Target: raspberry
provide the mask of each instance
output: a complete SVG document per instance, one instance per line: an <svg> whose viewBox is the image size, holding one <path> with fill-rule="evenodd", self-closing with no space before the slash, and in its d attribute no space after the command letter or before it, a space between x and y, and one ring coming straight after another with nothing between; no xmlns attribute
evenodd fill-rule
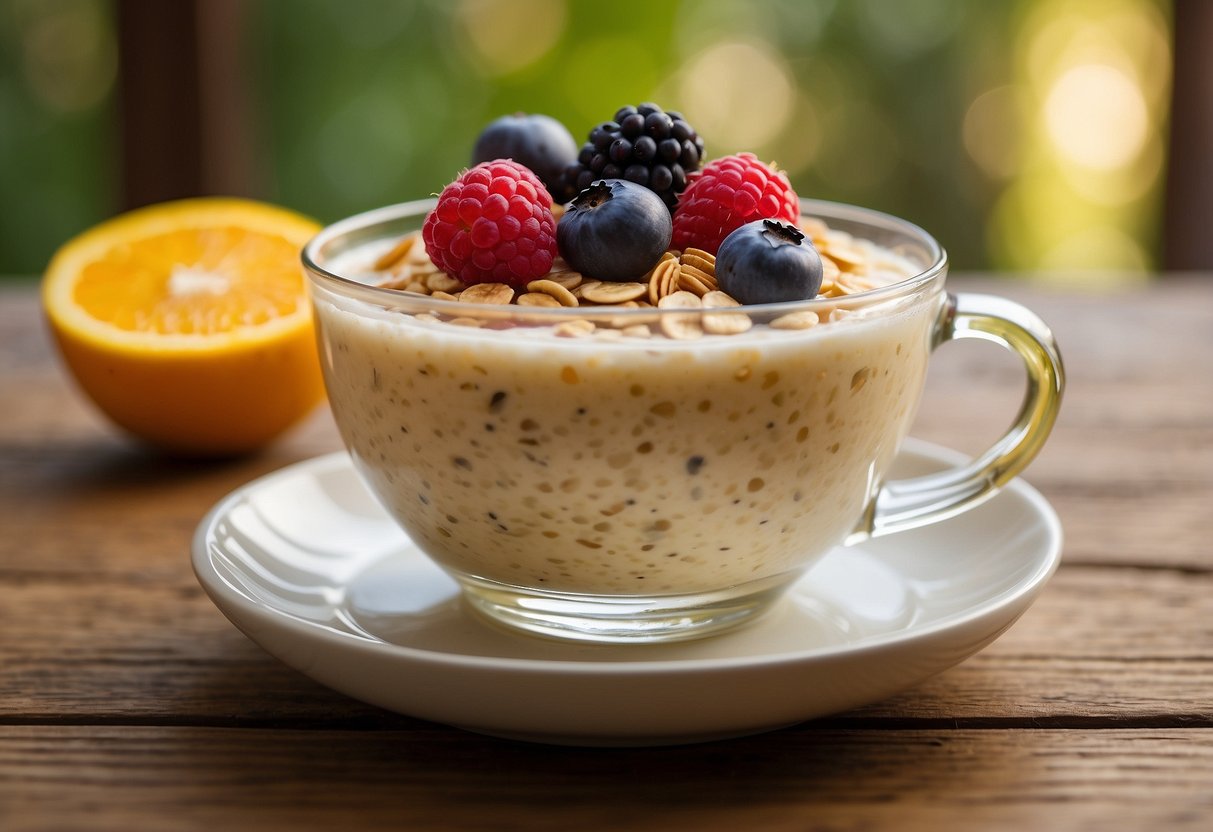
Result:
<svg viewBox="0 0 1213 832"><path fill-rule="evenodd" d="M799 219L799 200L784 173L770 169L751 153L740 153L714 160L693 177L681 197L674 213L672 247L679 250L694 246L715 255L721 243L731 232L752 221L763 219L781 220L795 224Z"/></svg>
<svg viewBox="0 0 1213 832"><path fill-rule="evenodd" d="M520 286L549 272L557 252L555 225L549 192L531 170L513 161L500 159L479 164L466 171L442 191L435 207L426 218L421 232L427 252L434 263L450 276L466 284L497 282Z"/></svg>

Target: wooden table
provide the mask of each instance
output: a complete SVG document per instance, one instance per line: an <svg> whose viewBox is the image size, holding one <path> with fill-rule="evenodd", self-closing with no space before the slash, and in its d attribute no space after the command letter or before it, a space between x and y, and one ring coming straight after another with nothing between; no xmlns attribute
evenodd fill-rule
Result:
<svg viewBox="0 0 1213 832"><path fill-rule="evenodd" d="M0 289L0 826L3 830L401 827L405 828L968 829L1213 829L1213 274L1100 292L1049 289L1014 280L954 278L953 287L998 292L1028 303L1054 326L1068 364L1070 389L1052 440L1026 477L1056 506L1066 530L1065 562L1035 607L995 644L963 664L887 702L770 734L700 746L625 750L565 749L495 740L377 710L324 689L269 657L232 627L203 594L190 571L188 548L192 529L214 501L254 476L339 446L326 412L259 456L235 462L187 465L146 454L113 432L72 387L52 353L31 283ZM1022 391L1021 370L995 348L969 342L938 353L915 435L972 452L1004 429Z"/></svg>

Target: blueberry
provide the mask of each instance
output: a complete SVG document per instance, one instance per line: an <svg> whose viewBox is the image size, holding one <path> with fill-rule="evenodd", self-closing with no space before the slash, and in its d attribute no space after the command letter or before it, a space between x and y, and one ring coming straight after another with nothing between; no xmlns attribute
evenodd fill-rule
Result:
<svg viewBox="0 0 1213 832"><path fill-rule="evenodd" d="M473 150L471 165L502 158L509 158L531 169L539 178L556 201L563 201L572 195L563 192L562 174L566 167L578 160L579 146L569 132L561 123L546 115L518 113L501 117L490 123L480 135Z"/></svg>
<svg viewBox="0 0 1213 832"><path fill-rule="evenodd" d="M590 278L607 281L628 281L637 279L656 264L669 245L672 237L672 223L669 211L660 197L646 187L622 179L596 180L572 200L557 225L557 240L560 253L572 268Z"/></svg>
<svg viewBox="0 0 1213 832"><path fill-rule="evenodd" d="M716 260L716 277L721 289L738 301L746 305L804 300L814 298L820 289L823 277L823 267L820 255L802 231L793 224L766 219L747 223L729 234L720 245Z"/></svg>

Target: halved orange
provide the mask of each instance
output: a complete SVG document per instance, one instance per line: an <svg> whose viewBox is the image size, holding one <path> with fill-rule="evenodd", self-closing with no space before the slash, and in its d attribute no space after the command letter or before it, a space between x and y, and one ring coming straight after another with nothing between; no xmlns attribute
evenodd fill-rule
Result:
<svg viewBox="0 0 1213 832"><path fill-rule="evenodd" d="M66 243L53 257L43 280L42 298L49 322L66 364L88 396L118 425L156 447L192 455L232 455L259 449L309 412L323 397L323 386L299 252L318 228L316 222L282 208L242 199L202 198L153 205L106 221Z"/></svg>

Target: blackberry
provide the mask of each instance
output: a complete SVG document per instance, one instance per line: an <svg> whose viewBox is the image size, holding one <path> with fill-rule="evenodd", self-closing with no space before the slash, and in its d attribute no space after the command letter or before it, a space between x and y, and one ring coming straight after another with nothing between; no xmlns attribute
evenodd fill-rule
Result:
<svg viewBox="0 0 1213 832"><path fill-rule="evenodd" d="M596 125L581 148L576 161L565 166L560 186L563 193L578 193L598 179L624 179L648 188L656 193L672 213L680 193L686 188L689 174L699 169L704 155L704 142L679 112L664 110L655 103L619 108L612 120Z"/></svg>

